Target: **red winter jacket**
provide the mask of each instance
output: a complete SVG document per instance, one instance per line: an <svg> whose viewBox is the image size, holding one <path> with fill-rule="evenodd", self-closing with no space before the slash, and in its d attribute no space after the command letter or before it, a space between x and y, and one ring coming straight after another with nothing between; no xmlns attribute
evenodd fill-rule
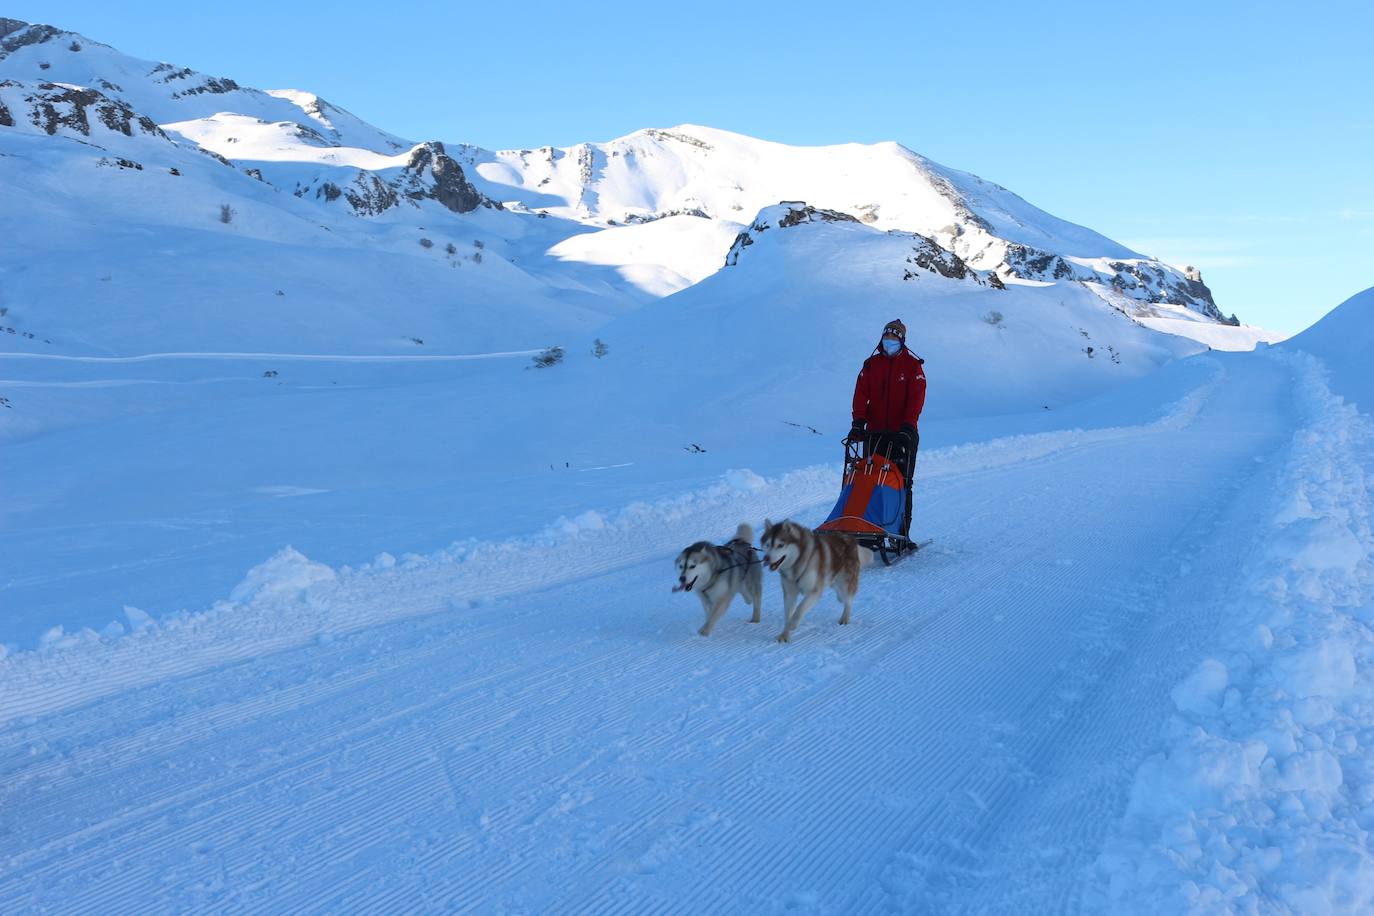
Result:
<svg viewBox="0 0 1374 916"><path fill-rule="evenodd" d="M866 421L868 430L895 431L904 425L917 426L926 395L926 379L922 360L905 348L892 357L878 351L866 360L857 378L853 402L853 419Z"/></svg>

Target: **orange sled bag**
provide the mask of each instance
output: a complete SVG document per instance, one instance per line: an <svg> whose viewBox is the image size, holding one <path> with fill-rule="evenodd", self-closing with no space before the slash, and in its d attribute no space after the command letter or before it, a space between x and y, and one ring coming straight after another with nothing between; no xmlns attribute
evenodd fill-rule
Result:
<svg viewBox="0 0 1374 916"><path fill-rule="evenodd" d="M848 462L843 480L841 494L829 517L817 530L844 532L863 535L887 535L900 538L905 506L905 481L901 470L886 457L875 454Z"/></svg>

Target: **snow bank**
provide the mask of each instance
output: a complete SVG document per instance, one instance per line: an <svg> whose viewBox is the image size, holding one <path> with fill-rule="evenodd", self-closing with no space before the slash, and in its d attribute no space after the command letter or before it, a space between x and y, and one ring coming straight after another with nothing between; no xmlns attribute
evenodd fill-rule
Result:
<svg viewBox="0 0 1374 916"><path fill-rule="evenodd" d="M1295 367L1301 380L1296 395L1309 421L1294 437L1271 527L1261 533L1246 580L1255 583L1251 593L1238 599L1220 648L1171 692L1178 713L1165 729L1163 750L1140 765L1126 813L1096 864L1097 885L1084 896L1089 907L1119 912L1369 912L1374 903L1374 762L1367 751L1374 738L1374 543L1369 524L1374 466L1374 424L1327 389L1321 364L1307 355L1273 356Z"/></svg>
<svg viewBox="0 0 1374 916"><path fill-rule="evenodd" d="M704 537L729 538L741 520L757 525L766 517L780 518L829 508L839 491L839 466L827 464L803 468L769 480L748 469L732 469L706 489L649 503L637 502L616 510L588 509L571 518L561 517L530 536L502 541L463 541L430 555L408 555L399 560L385 552L364 566L334 570L287 547L249 572L227 599L199 612L184 611L155 622L143 612L126 609L128 625L68 634L59 627L37 649L0 655L0 723L68 708L107 694L310 643L369 626L432 613L462 610L487 602L671 556L683 546ZM923 452L918 478L928 479L972 473L1029 460L1088 443L1133 436L1162 425L1172 428L1191 423L1210 388L1206 384L1171 407L1163 418L1145 426L1063 431L1011 437ZM665 558L665 589L671 572Z"/></svg>

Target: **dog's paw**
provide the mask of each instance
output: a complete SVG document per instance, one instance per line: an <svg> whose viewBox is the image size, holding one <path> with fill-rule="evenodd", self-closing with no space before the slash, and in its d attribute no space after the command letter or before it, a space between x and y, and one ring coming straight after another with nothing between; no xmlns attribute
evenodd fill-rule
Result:
<svg viewBox="0 0 1374 916"><path fill-rule="evenodd" d="M697 633L701 636L706 637L710 635L711 629L706 626L701 627Z"/></svg>
<svg viewBox="0 0 1374 916"><path fill-rule="evenodd" d="M790 635L787 631L783 631L777 638L778 643L786 643L790 642Z"/></svg>

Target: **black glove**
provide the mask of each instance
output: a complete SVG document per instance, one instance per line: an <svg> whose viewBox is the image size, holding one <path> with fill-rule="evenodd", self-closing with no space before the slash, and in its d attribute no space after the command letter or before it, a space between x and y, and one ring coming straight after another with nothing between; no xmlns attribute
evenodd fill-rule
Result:
<svg viewBox="0 0 1374 916"><path fill-rule="evenodd" d="M913 448L917 440L917 432L915 427L909 424L905 424L900 427L899 434L903 440L906 448L909 452Z"/></svg>
<svg viewBox="0 0 1374 916"><path fill-rule="evenodd" d="M859 419L854 420L847 438L850 441L862 441L865 434L866 421Z"/></svg>

